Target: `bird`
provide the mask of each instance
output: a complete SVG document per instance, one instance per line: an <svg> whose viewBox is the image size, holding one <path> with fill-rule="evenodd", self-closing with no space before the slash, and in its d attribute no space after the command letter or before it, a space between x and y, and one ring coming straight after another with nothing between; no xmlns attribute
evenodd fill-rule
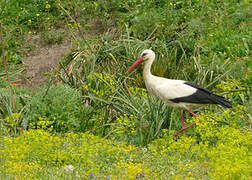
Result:
<svg viewBox="0 0 252 180"><path fill-rule="evenodd" d="M195 125L195 123L189 124L191 125L186 126L183 117L183 110L187 110L192 116L197 117L197 114L192 111L191 108L196 105L211 104L218 104L225 108L232 108L232 103L221 96L217 95L206 89L192 82L183 80L169 79L162 77L155 76L151 72L151 67L155 59L155 55L154 51L150 49L147 49L142 52L140 56L126 72L128 74L141 63L145 63L143 71L143 77L147 90L151 95L155 95L159 98L168 106L176 108L179 110L180 120L182 124L182 129L174 133L174 136L176 136L183 132L187 129Z"/></svg>

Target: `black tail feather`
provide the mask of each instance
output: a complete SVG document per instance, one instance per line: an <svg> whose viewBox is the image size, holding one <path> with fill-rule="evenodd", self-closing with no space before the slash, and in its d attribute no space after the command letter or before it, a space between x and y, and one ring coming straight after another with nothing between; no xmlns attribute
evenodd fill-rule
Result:
<svg viewBox="0 0 252 180"><path fill-rule="evenodd" d="M215 103L216 103L224 107L225 108L232 108L232 103L224 98L224 97L214 94L211 94L215 97L214 98Z"/></svg>

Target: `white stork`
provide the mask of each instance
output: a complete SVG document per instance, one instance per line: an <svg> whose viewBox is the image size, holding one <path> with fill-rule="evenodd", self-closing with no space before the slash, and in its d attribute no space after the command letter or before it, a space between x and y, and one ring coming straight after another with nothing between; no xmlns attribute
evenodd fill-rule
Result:
<svg viewBox="0 0 252 180"><path fill-rule="evenodd" d="M182 110L185 109L196 118L197 116L189 107L198 104L218 104L226 108L231 108L232 106L231 102L230 102L223 97L215 94L206 89L195 84L194 83L182 80L167 79L162 77L155 76L151 74L151 66L155 58L155 53L149 49L145 49L142 53L139 59L130 67L126 73L127 75L131 71L137 66L145 61L145 64L143 72L143 76L146 87L149 93L158 96L163 102L169 106L175 107L179 109L179 112L182 125L182 129L176 132L173 136L177 136L179 133L184 131L194 125L196 124L194 123L191 124L186 127L183 118L183 114Z"/></svg>

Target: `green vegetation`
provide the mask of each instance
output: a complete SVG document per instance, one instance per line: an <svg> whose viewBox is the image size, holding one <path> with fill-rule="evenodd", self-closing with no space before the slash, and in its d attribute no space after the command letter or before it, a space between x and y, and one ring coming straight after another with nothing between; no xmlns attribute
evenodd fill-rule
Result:
<svg viewBox="0 0 252 180"><path fill-rule="evenodd" d="M197 0L181 1L169 0L151 1L133 0L97 0L93 1L39 0L16 1L2 0L0 4L1 33L0 56L5 55L0 64L0 179L84 179L218 179L251 179L251 173L251 113L251 61L251 9L249 0L201 1ZM152 69L152 73L163 77L193 81L229 99L233 104L233 109L224 109L218 106L206 106L195 110L199 113L199 118L193 118L185 113L187 123L196 122L196 126L187 130L187 135L174 138L172 134L181 127L177 110L168 107L155 97L150 97L145 88L142 77L142 67L126 76L124 72L145 48L151 48L156 52L157 58ZM70 41L74 44L72 50L61 59L54 71L47 74L49 80L39 87L20 86L17 80L23 75L23 61L33 50L43 46L56 45ZM4 64L4 58L8 63L8 68ZM40 40L35 42L35 37Z"/></svg>

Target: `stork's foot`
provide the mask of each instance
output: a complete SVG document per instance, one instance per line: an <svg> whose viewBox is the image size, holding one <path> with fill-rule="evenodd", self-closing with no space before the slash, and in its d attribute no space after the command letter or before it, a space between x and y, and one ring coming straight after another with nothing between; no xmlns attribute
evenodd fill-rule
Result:
<svg viewBox="0 0 252 180"><path fill-rule="evenodd" d="M195 123L193 123L189 125L185 127L184 127L180 130L176 132L175 132L173 136L175 137L180 134L180 133L185 131L187 129L197 124Z"/></svg>

